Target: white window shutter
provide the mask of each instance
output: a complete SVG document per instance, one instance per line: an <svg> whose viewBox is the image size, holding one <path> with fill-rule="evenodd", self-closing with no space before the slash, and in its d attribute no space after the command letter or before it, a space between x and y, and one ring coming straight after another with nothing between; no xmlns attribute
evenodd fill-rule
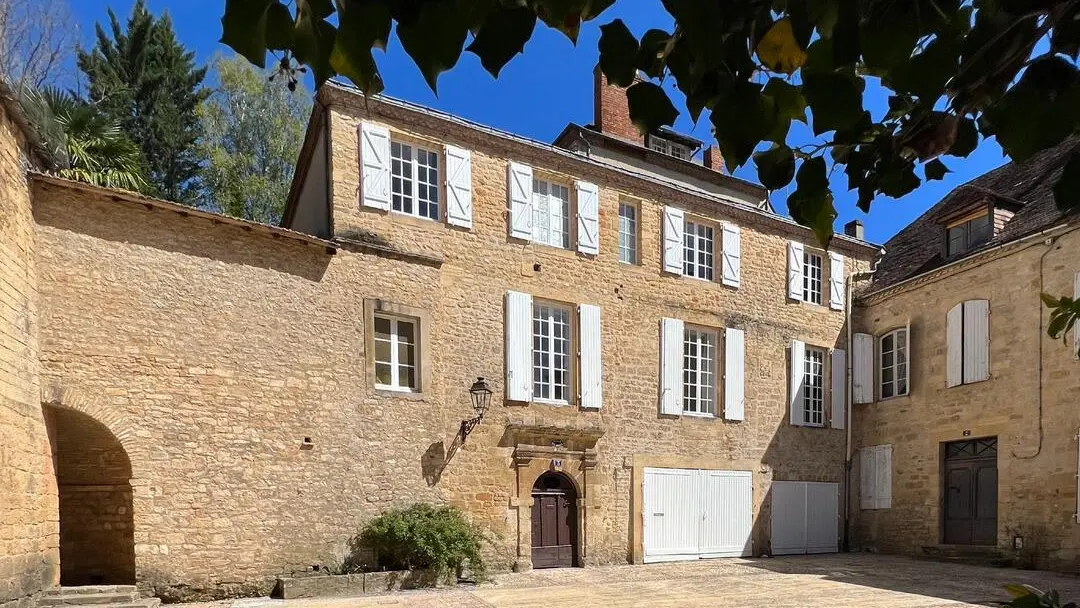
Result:
<svg viewBox="0 0 1080 608"><path fill-rule="evenodd" d="M871 403L874 399L874 338L871 334L855 333L852 338L852 377L853 403Z"/></svg>
<svg viewBox="0 0 1080 608"><path fill-rule="evenodd" d="M963 383L963 303L954 306L947 314L947 387L953 387Z"/></svg>
<svg viewBox="0 0 1080 608"><path fill-rule="evenodd" d="M730 420L745 420L745 354L744 333L743 329L727 328L725 332L725 367L724 390L724 418Z"/></svg>
<svg viewBox="0 0 1080 608"><path fill-rule="evenodd" d="M794 241L789 241L788 246L788 294L790 299L799 300L803 300L803 275L804 249L802 244Z"/></svg>
<svg viewBox="0 0 1080 608"><path fill-rule="evenodd" d="M912 354L911 347L912 338L911 329L911 321L910 317L906 320L905 331L905 344L904 352L905 356L903 361L905 370L907 375L906 380L906 390L902 395L910 395L912 390L912 381L914 376L911 365Z"/></svg>
<svg viewBox="0 0 1080 608"><path fill-rule="evenodd" d="M661 393L660 397L662 414L681 415L682 411L682 395L684 324L680 319L662 318L661 323Z"/></svg>
<svg viewBox="0 0 1080 608"><path fill-rule="evenodd" d="M583 181L576 181L576 190L578 226L578 251L596 256L599 252L599 208L598 187L594 184Z"/></svg>
<svg viewBox="0 0 1080 608"><path fill-rule="evenodd" d="M831 252L829 253L830 267L830 308L834 310L843 310L845 303L845 259L842 255Z"/></svg>
<svg viewBox="0 0 1080 608"><path fill-rule="evenodd" d="M471 151L450 145L446 145L444 149L445 163L447 211L447 222L452 225L467 228L472 228L473 201L472 197Z"/></svg>
<svg viewBox="0 0 1080 608"><path fill-rule="evenodd" d="M684 211L675 207L665 206L664 211L663 234L664 245L663 258L663 271L681 275L684 271L683 265L684 247Z"/></svg>
<svg viewBox="0 0 1080 608"><path fill-rule="evenodd" d="M831 360L831 376L832 380L831 391L831 418L830 427L836 429L845 429L846 417L846 351L842 349L833 349Z"/></svg>
<svg viewBox="0 0 1080 608"><path fill-rule="evenodd" d="M1080 359L1080 322L1077 322L1074 326L1074 340L1073 344L1074 358ZM1074 278L1074 300L1080 300L1080 272L1077 272ZM1078 501L1080 501L1080 494L1078 494Z"/></svg>
<svg viewBox="0 0 1080 608"><path fill-rule="evenodd" d="M385 210L389 210L391 205L390 150L390 134L386 127L365 121L360 124L361 185L362 206Z"/></svg>
<svg viewBox="0 0 1080 608"><path fill-rule="evenodd" d="M892 479L891 470L891 463L892 445L882 445L878 447L875 470L876 474L875 492L876 496L876 508L881 509L887 509L891 508L891 483Z"/></svg>
<svg viewBox="0 0 1080 608"><path fill-rule="evenodd" d="M514 162L510 162L508 166L508 197L510 236L517 239L531 240L533 233L533 207L532 203L533 187L533 172L530 166Z"/></svg>
<svg viewBox="0 0 1080 608"><path fill-rule="evenodd" d="M806 346L803 341L793 340L791 344L790 363L790 388L789 393L790 415L790 424L795 425L804 425L804 390Z"/></svg>
<svg viewBox="0 0 1080 608"><path fill-rule="evenodd" d="M725 222L722 226L722 284L733 287L740 287L741 263L740 228L736 225Z"/></svg>
<svg viewBox="0 0 1080 608"><path fill-rule="evenodd" d="M860 490L859 494L860 502L860 508L864 510L872 509L876 508L876 499L874 488L876 481L876 471L877 451L876 447L864 447L860 449Z"/></svg>
<svg viewBox="0 0 1080 608"><path fill-rule="evenodd" d="M528 294L508 290L506 297L506 379L507 399L511 401L532 401L532 297Z"/></svg>
<svg viewBox="0 0 1080 608"><path fill-rule="evenodd" d="M963 315L964 334L963 339L963 382L975 382L989 379L989 348L990 344L989 325L989 300L970 300L964 302Z"/></svg>
<svg viewBox="0 0 1080 608"><path fill-rule="evenodd" d="M601 326L600 307L593 305L581 304L579 308L580 346L580 383L581 387L580 406L584 408L601 408L602 402Z"/></svg>

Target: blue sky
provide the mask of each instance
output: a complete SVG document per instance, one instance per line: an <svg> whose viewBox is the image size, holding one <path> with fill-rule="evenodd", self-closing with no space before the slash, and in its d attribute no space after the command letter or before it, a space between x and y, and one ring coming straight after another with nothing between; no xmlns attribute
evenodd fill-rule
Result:
<svg viewBox="0 0 1080 608"><path fill-rule="evenodd" d="M598 25L619 17L638 35L653 27L669 29L672 22L658 0L622 0L593 22L584 27L576 48L561 34L540 25L524 51L505 68L497 81L484 71L476 57L466 52L456 67L440 78L438 96L431 92L419 72L395 40L377 59L385 80L387 94L437 108L482 123L544 141L551 141L569 121L588 125L592 120L592 72L597 60ZM929 207L953 187L1004 163L999 146L991 139L967 159L943 158L952 171L943 181L931 182L899 201L879 196L868 215L855 208L855 197L846 191L846 178L838 172L832 181L839 214L836 230L853 218L863 219L868 240L882 243ZM217 52L232 52L218 42L224 0L147 0L152 12L168 11L173 19L179 40L196 51L198 62L208 62ZM85 47L93 44L95 22L105 23L110 5L123 22L134 0L71 0L71 9L80 27L80 37ZM710 124L704 117L695 126L685 114L676 124L676 128L710 142ZM756 182L756 177L752 162L735 171L735 175ZM884 107L885 97L874 96L868 86L867 100L872 100L871 109ZM783 204L787 191L774 193L773 201L779 211L787 213ZM673 84L664 87L677 99ZM676 100L676 106L682 109L681 100Z"/></svg>

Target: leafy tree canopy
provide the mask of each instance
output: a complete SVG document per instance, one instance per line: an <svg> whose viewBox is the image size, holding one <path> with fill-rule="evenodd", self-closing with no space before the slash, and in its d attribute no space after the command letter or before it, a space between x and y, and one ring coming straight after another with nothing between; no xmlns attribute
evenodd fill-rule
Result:
<svg viewBox="0 0 1080 608"><path fill-rule="evenodd" d="M687 112L696 121L706 109L727 166L737 168L752 160L764 185L774 190L796 182L788 203L792 216L828 246L836 216L827 174L842 170L865 212L878 194L897 199L915 190L923 180L941 179L948 170L942 156L967 157L983 138L994 136L1010 158L1020 162L1080 131L1080 0L661 0L674 22L673 30L652 29L637 37L618 19L600 26L599 65L611 83L626 86L631 117L643 132L672 124L678 113L660 83L669 80L685 95ZM539 21L575 40L583 23L596 19L614 0L226 0L222 41L261 67L269 50L279 53L282 70L311 69L317 85L336 75L347 77L367 93L379 93L383 84L371 50L384 49L392 29L433 90L441 73L454 67L463 51L474 53L494 77L522 49ZM878 80L888 95L888 111L877 117L867 110L863 95L868 79ZM792 121L808 124L818 141L800 147L788 141ZM1061 209L1080 208L1080 187L1057 187L1054 192ZM1080 158L1074 157L1068 166L1080 167ZM1078 180L1066 170L1064 180Z"/></svg>

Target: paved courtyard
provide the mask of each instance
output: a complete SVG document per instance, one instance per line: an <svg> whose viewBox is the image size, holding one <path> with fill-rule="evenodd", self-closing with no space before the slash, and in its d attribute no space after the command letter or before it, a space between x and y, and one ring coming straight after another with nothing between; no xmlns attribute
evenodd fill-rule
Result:
<svg viewBox="0 0 1080 608"><path fill-rule="evenodd" d="M762 559L725 559L666 564L535 571L521 574L497 574L489 583L446 590L413 591L365 597L282 601L265 599L249 599L186 606L250 608L304 608L389 607L393 608L496 607L600 606L604 608L700 606L734 606L756 608L800 607L804 608L885 606L895 608L917 608L975 606L1008 599L1001 586L1018 581L1045 589L1058 588L1066 599L1080 599L1080 577L1063 574L964 565L867 554L841 554L835 555Z"/></svg>

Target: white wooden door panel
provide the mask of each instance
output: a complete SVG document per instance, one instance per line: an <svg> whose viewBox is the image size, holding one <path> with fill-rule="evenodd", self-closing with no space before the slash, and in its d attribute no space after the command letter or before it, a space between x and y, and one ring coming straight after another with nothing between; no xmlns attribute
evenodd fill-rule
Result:
<svg viewBox="0 0 1080 608"><path fill-rule="evenodd" d="M702 490L703 514L701 526L701 539L699 551L701 557L737 557L750 555L751 549L752 517L752 474L748 471L728 471L706 470L700 472Z"/></svg>
<svg viewBox="0 0 1080 608"><path fill-rule="evenodd" d="M839 528L838 519L839 491L838 484L832 483L819 483L807 482L806 487L806 525L807 529L806 540L806 553L834 553L838 551L838 536Z"/></svg>
<svg viewBox="0 0 1080 608"><path fill-rule="evenodd" d="M643 500L644 562L687 560L712 557L730 557L751 555L752 511L753 497L751 472L685 469L645 468L644 472Z"/></svg>
<svg viewBox="0 0 1080 608"><path fill-rule="evenodd" d="M771 542L773 555L832 553L838 551L838 529L839 485L835 483L791 481L777 481L772 484L771 495Z"/></svg>

